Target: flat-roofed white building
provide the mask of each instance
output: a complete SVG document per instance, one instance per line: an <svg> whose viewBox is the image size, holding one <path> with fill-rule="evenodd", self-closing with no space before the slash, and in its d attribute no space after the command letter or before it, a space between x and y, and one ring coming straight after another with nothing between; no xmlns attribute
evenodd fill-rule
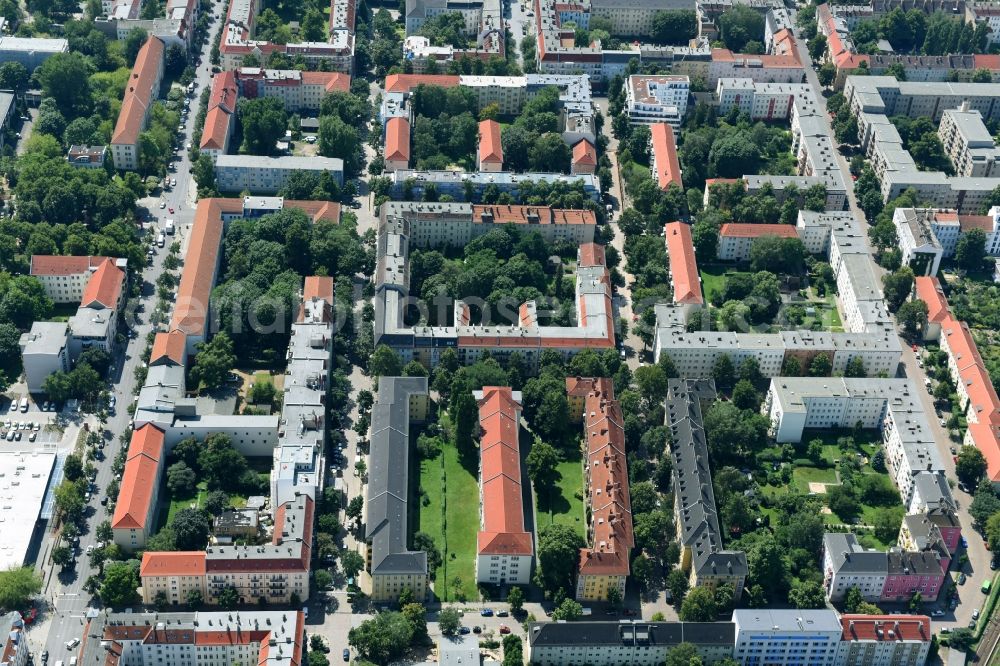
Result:
<svg viewBox="0 0 1000 666"><path fill-rule="evenodd" d="M803 664L833 664L840 646L842 629L835 610L777 609L758 608L754 609L736 609L733 614L736 632L733 656L739 664L765 664L769 666L779 666Z"/></svg>
<svg viewBox="0 0 1000 666"><path fill-rule="evenodd" d="M343 160L336 158L291 156L273 157L242 155L219 155L216 159L215 167L216 181L218 189L225 192L235 192L248 191L255 194L273 194L278 192L292 174L297 171L329 171L338 185L343 185Z"/></svg>
<svg viewBox="0 0 1000 666"><path fill-rule="evenodd" d="M41 392L46 378L56 372L68 372L70 368L70 333L68 324L64 322L44 322L38 321L33 323L30 331L21 335L19 343L21 349L23 369L28 390L31 394Z"/></svg>
<svg viewBox="0 0 1000 666"><path fill-rule="evenodd" d="M34 449L23 451L0 451L0 523L0 532L3 536L0 546L0 571L27 564L28 551L31 551L39 521L51 518L51 504L45 504L50 478L55 467L56 457L55 452L44 452Z"/></svg>
<svg viewBox="0 0 1000 666"><path fill-rule="evenodd" d="M681 122L686 113L690 91L690 81L688 76L674 75L631 75L626 83L626 108L631 124L649 124L665 122L671 125L675 130L679 130Z"/></svg>

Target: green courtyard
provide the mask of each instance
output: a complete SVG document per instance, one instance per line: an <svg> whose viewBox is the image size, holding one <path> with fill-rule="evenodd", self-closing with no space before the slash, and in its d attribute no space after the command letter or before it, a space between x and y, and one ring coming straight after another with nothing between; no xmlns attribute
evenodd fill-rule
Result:
<svg viewBox="0 0 1000 666"><path fill-rule="evenodd" d="M537 506L535 519L536 529L540 532L546 525L557 524L567 525L576 529L581 536L586 537L586 528L583 497L583 468L582 457L578 456L573 460L562 461L557 466L558 480L554 488L548 494L541 489L535 488Z"/></svg>

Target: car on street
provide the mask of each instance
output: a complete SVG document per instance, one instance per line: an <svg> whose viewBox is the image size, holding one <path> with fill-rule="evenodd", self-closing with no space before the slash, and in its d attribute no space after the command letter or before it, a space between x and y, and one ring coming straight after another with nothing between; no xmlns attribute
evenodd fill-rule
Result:
<svg viewBox="0 0 1000 666"><path fill-rule="evenodd" d="M41 659L43 662L47 662L49 654L47 650L43 650L41 654Z"/></svg>
<svg viewBox="0 0 1000 666"><path fill-rule="evenodd" d="M499 633L502 634L507 634L511 633L511 629L506 625L500 625L499 629Z"/></svg>
<svg viewBox="0 0 1000 666"><path fill-rule="evenodd" d="M37 433L33 432L29 435L29 441L32 442L36 441L37 435Z"/></svg>
<svg viewBox="0 0 1000 666"><path fill-rule="evenodd" d="M964 548L968 548L968 543L967 538L963 535L960 540L961 546Z"/></svg>
<svg viewBox="0 0 1000 666"><path fill-rule="evenodd" d="M934 617L940 617L944 615L944 611L939 609L937 610L932 611L931 615Z"/></svg>
<svg viewBox="0 0 1000 666"><path fill-rule="evenodd" d="M475 625L472 630L474 634L479 634L482 632L482 628L478 625Z"/></svg>
<svg viewBox="0 0 1000 666"><path fill-rule="evenodd" d="M80 639L75 637L65 643L67 649L71 650L76 647L80 644Z"/></svg>
<svg viewBox="0 0 1000 666"><path fill-rule="evenodd" d="M349 662L350 660L350 652L348 648L344 648L342 652L342 657L345 662Z"/></svg>
<svg viewBox="0 0 1000 666"><path fill-rule="evenodd" d="M497 618L498 617L508 617L509 615L508 611L502 610L501 610L496 613Z"/></svg>
<svg viewBox="0 0 1000 666"><path fill-rule="evenodd" d="M966 581L966 576L964 573L960 573L958 578L957 581L959 585L963 585Z"/></svg>
<svg viewBox="0 0 1000 666"><path fill-rule="evenodd" d="M459 633L463 635L467 635L471 633L471 631L469 627L463 626L459 628Z"/></svg>
<svg viewBox="0 0 1000 666"><path fill-rule="evenodd" d="M163 201L161 201L159 207L160 209L164 209L166 207L166 203Z"/></svg>
<svg viewBox="0 0 1000 666"><path fill-rule="evenodd" d="M170 214L174 214L174 210L171 206L168 210Z"/></svg>
<svg viewBox="0 0 1000 666"><path fill-rule="evenodd" d="M483 617L491 617L494 615L494 611L492 609L488 608L485 608L481 609L480 614Z"/></svg>

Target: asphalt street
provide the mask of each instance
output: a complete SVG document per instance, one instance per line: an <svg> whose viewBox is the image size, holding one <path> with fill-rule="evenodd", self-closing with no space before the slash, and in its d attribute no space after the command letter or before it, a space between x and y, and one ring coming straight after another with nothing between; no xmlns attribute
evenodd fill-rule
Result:
<svg viewBox="0 0 1000 666"><path fill-rule="evenodd" d="M208 31L210 36L200 52L202 63L197 70L194 93L191 97L191 107L185 130L180 132L178 157L174 162L176 170L168 173L168 177L176 178L178 184L158 197L149 197L138 202L139 213L146 209L146 223L160 228L166 219L174 219L178 228L177 235L167 238L167 245L163 249L157 248L152 263L143 270L142 294L137 300L142 310L126 321L138 334L123 347L116 350L115 367L109 388L117 398L117 409L104 425L105 442L104 459L97 462L96 491L87 509L86 525L81 534L75 569L49 576L48 572L52 565L48 558L55 540L50 533L43 544L39 561L47 583L43 593L51 605L51 616L42 617L38 626L28 634L35 652L43 646L50 652L50 662L72 654L66 647L67 641L82 635L85 612L88 606L95 606L99 603L83 590L84 582L97 571L91 569L86 552L88 546L96 544L95 529L103 521L111 517L99 502L112 478L112 464L120 448L119 435L129 433L130 417L126 407L131 402L135 386L135 372L149 332L153 330L148 318L156 306L156 280L164 270L163 263L170 241L184 241L194 216L193 204L196 187L190 174L190 163L185 146L191 139L200 94L211 82L209 56L218 22L214 18ZM167 204L163 210L158 207L161 200Z"/></svg>

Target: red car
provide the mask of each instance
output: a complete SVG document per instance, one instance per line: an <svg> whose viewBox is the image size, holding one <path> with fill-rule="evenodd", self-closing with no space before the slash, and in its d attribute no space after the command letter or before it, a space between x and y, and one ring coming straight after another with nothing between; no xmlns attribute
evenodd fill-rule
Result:
<svg viewBox="0 0 1000 666"><path fill-rule="evenodd" d="M918 350L917 345L913 344L912 346L912 350L913 352L917 352ZM172 208L171 211L172 213Z"/></svg>
<svg viewBox="0 0 1000 666"><path fill-rule="evenodd" d="M174 214L174 210L171 206L168 210L170 214Z"/></svg>
<svg viewBox="0 0 1000 666"><path fill-rule="evenodd" d="M504 625L500 625L499 629L499 633L502 634L510 634L511 630L508 626Z"/></svg>

